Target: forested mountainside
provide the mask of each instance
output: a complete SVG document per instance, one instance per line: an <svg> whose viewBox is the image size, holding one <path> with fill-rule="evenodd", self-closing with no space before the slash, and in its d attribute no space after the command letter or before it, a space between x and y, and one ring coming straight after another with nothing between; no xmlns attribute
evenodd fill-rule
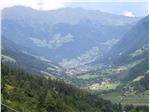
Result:
<svg viewBox="0 0 150 112"><path fill-rule="evenodd" d="M53 77L54 78L61 78L66 76L64 76L65 74L63 68L59 66L44 58L35 56L33 55L27 54L29 53L24 52L24 48L25 49L27 48L22 47L9 40L3 36L2 37L2 52L1 50L2 54L1 60L2 62L0 63L9 63L14 64L20 66L20 68L21 68L26 71L31 72L42 74Z"/></svg>
<svg viewBox="0 0 150 112"><path fill-rule="evenodd" d="M148 63L149 61L149 47L148 43L149 37L149 25L148 27L149 21L149 16L147 16L142 19L126 33L122 38L117 44L113 46L108 55L109 59L108 59L112 64L112 66L124 66L124 65L136 63L133 67L131 67L128 71L127 77L124 77L127 79L131 81L132 80L138 76L143 75L147 73L148 73L149 67Z"/></svg>
<svg viewBox="0 0 150 112"><path fill-rule="evenodd" d="M149 16L146 16L137 23L126 33L125 34L119 42L115 45L114 45L110 51L109 55L111 55L108 57L111 57L114 64L119 65L121 65L127 63L143 58L148 60L148 51L149 29Z"/></svg>
<svg viewBox="0 0 150 112"><path fill-rule="evenodd" d="M119 104L113 104L109 101L104 100L97 96L91 94L85 91L79 89L68 84L64 83L64 81L53 79L53 81L50 77L46 77L38 75L29 74L18 68L9 64L2 64L2 97L1 95L2 103L2 112L9 112L13 111L22 112L120 112L124 111L129 112L148 112L148 107L144 106L133 107L132 105L123 107Z"/></svg>
<svg viewBox="0 0 150 112"><path fill-rule="evenodd" d="M109 61L112 62L113 66L124 66L128 64L133 64L134 62L134 65L128 69L126 74L122 80L126 82L130 82L139 77L144 77L140 79L142 80L148 77L149 66L148 61L149 63L149 47L148 43L149 37L149 16L147 16L142 19L126 33L120 41L115 45L113 47L110 52L110 54ZM145 87L148 91L148 80L146 81L147 85L145 85ZM120 69L122 72L123 70L122 68L122 70ZM139 90L141 89L139 86Z"/></svg>

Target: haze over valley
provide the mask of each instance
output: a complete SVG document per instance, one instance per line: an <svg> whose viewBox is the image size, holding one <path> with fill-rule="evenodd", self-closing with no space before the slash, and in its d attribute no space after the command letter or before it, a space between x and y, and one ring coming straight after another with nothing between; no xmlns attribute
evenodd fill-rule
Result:
<svg viewBox="0 0 150 112"><path fill-rule="evenodd" d="M37 90L45 90L41 95L46 94L45 91L50 89L49 94L46 98L52 98L52 100L56 101L57 109L52 108L55 104L55 103L51 105L51 109L46 108L45 105L39 109L35 108L35 112L47 109L42 112L49 112L53 110L52 112L60 112L58 104L59 99L64 105L64 110L61 112L79 112L83 109L83 112L87 112L89 111L81 107L76 106L76 93L83 98L79 100L86 106L90 108L89 112L106 112L104 108L103 104L97 107L97 103L94 99L94 96L102 98L106 100L98 100L102 103L109 103L104 101L109 99L113 105L118 104L115 109L112 107L107 112L121 112L118 105L123 105L124 111L126 105L131 105L138 106L139 111L134 112L148 112L139 107L147 108L148 104L149 90L149 68L148 64L149 60L149 45L148 40L149 26L149 16L139 17L131 17L109 13L96 10L89 10L81 8L74 8L68 7L55 10L38 10L23 6L14 6L2 10L2 60L3 74L8 74L3 76L2 76L4 89L3 91L8 94L3 93L2 102L14 108L22 110L18 104L19 100L14 99L15 103L13 103L13 99L9 99L12 94L14 94L11 90L16 87L19 88L24 88L26 83L31 86L27 80L34 80L33 86L40 86L36 90L28 96L25 95L27 99L33 97L32 101L36 102L40 96L34 96ZM17 76L22 72L10 66L14 66L28 73L23 80L22 76L18 76L22 82L13 82L18 79L14 74L14 77L10 75L15 71ZM58 101L54 100L55 96L59 97L59 93L63 96L64 100L58 97ZM26 111L30 112L34 107L31 110L27 108L29 104L21 103L26 106ZM24 95L23 91L20 89L21 93L17 96ZM36 81L41 81L41 85L36 84ZM91 107L89 100L93 99L91 102L93 102ZM66 106L71 101L75 103ZM87 92L87 94L79 90L77 88ZM10 69L10 74L5 71ZM38 74L36 79L36 75L28 75L29 74ZM53 85L49 88L48 87L49 83ZM66 92L60 89L65 88ZM73 89L72 84L77 89ZM9 112L5 108L4 108L5 112ZM95 95L90 97L90 94ZM130 110L125 112L132 112ZM48 78L52 79L47 81ZM131 108L136 110L135 107ZM68 91L71 91L69 95ZM24 98L23 101L27 101Z"/></svg>

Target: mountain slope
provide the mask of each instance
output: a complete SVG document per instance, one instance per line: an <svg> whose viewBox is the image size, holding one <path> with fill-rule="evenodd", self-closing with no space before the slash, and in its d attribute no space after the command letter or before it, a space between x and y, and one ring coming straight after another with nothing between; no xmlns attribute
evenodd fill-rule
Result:
<svg viewBox="0 0 150 112"><path fill-rule="evenodd" d="M124 65L128 63L134 63L140 61L139 63L138 63L133 67L128 70L128 74L125 80L123 81L131 81L140 76L147 77L147 75L146 75L149 71L149 64L148 66L149 58L149 50L148 45L149 39L148 41L149 27L148 25L149 21L149 17L147 16L141 20L128 32L125 35L112 49L112 53L113 55L112 60L114 65Z"/></svg>
<svg viewBox="0 0 150 112"><path fill-rule="evenodd" d="M96 96L90 94L85 91L76 88L70 85L66 84L62 81L54 80L49 79L51 78L46 78L36 75L30 75L24 72L23 71L11 66L2 64L2 111L5 112L10 112L12 109L18 111L39 112L51 112L49 111L56 112L107 112L121 112L125 110L129 112L133 111L138 112L138 110L146 112L148 111L147 107L139 107L127 106L124 108L119 104L120 105L114 104L112 104L108 101L106 101Z"/></svg>
<svg viewBox="0 0 150 112"><path fill-rule="evenodd" d="M114 108L112 104L97 97L96 98L96 99L91 95L85 92L66 84L62 81L47 79L43 77L38 76L34 76L26 74L26 73L16 69L17 68L12 68L5 65L3 65L2 68L2 103L8 105L13 108L19 111L26 111L30 112L31 111L40 112L42 111L47 112L51 111L56 112L81 112L79 111L88 112L95 111L102 112L108 109L108 111L112 110ZM8 111L7 108L3 107L3 110ZM107 105L109 105L109 108L107 108ZM19 80L19 81L16 80L20 79ZM30 101L27 100L30 99ZM32 106L31 104L32 101ZM103 104L105 103L106 105ZM103 105L103 110L102 108Z"/></svg>
<svg viewBox="0 0 150 112"><path fill-rule="evenodd" d="M112 60L114 60L114 63L123 64L123 63L131 61L131 60L138 59L138 57L143 58L141 57L140 57L141 55L146 53L147 54L142 57L146 59L148 59L148 41L149 27L149 23L148 18L149 18L148 16L146 17L141 20L123 36L123 38L115 45L114 46L111 50L109 55L113 56L112 57Z"/></svg>
<svg viewBox="0 0 150 112"><path fill-rule="evenodd" d="M30 72L39 73L59 78L62 78L65 74L63 73L63 69L59 66L49 61L44 58L40 57L36 57L23 52L23 50L26 50L26 48L17 45L11 41L7 39L3 36L2 37L2 63L5 63L14 64L18 66L22 69L26 70ZM59 76L60 73L63 76Z"/></svg>
<svg viewBox="0 0 150 112"><path fill-rule="evenodd" d="M92 83L85 83L80 83L82 87L83 86L92 91L95 90L95 93L99 94L106 99L108 99L112 101L113 102L119 102L122 104L146 105L148 105L148 101L149 93L148 95L149 87L149 79L148 81L149 73L149 48L148 41L149 25L148 27L149 21L148 16L146 16L134 25L121 39L121 40L116 43L109 51L104 57L96 61L93 65L98 64L103 62L104 66L101 68L97 70L85 73L86 74L79 74L80 79L84 80L87 82L87 80L91 80ZM96 78L91 78L92 76Z"/></svg>
<svg viewBox="0 0 150 112"><path fill-rule="evenodd" d="M100 12L101 11L94 11L86 10L79 8L66 8L57 10L47 11L41 11L32 9L28 7L17 6L15 7L7 8L2 11L2 34L6 36L10 40L17 44L22 46L28 48L28 53L38 56L43 56L54 62L59 63L63 66L67 68L72 61L75 60L77 65L86 63L93 61L97 56L101 56L110 49L112 45L116 43L120 38L132 25L136 23L139 18L132 18ZM91 54L86 54L91 50L95 52L94 57L93 54L91 59ZM88 58L88 62L84 62L85 58L81 57L84 55ZM96 50L92 48L96 48L98 50L94 51Z"/></svg>
<svg viewBox="0 0 150 112"><path fill-rule="evenodd" d="M110 100L115 101L115 100L122 103L122 104L127 103L128 104L143 105L148 105L148 101L149 93L148 95L149 87L149 62L149 49L148 45L149 39L148 33L149 35L149 16L147 16L142 19L126 33L120 41L115 45L113 47L108 54L109 59L105 62L108 65L110 64L111 66L107 66L104 71L109 71L108 73L110 77L108 77L112 80L118 80L120 83L118 87L113 91L110 91L106 93L103 97ZM132 100L130 99L132 96ZM108 98L106 97L111 96Z"/></svg>

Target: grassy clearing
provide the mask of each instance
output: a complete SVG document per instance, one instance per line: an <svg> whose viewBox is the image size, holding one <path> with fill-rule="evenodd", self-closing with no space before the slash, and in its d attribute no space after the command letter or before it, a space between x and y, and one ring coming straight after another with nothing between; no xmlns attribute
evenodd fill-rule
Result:
<svg viewBox="0 0 150 112"><path fill-rule="evenodd" d="M135 61L135 62L124 65L113 68L114 67L104 70L102 70L102 74L110 75L115 74L117 74L123 71L127 71L133 67L141 62L143 60L137 60L139 61Z"/></svg>
<svg viewBox="0 0 150 112"><path fill-rule="evenodd" d="M11 62L15 63L17 61L11 57L4 55L2 55L2 61L7 62Z"/></svg>
<svg viewBox="0 0 150 112"><path fill-rule="evenodd" d="M112 92L107 94L102 95L103 98L107 100L110 100L114 103L119 103L121 100L121 93L118 91L114 91L116 92Z"/></svg>
<svg viewBox="0 0 150 112"><path fill-rule="evenodd" d="M135 82L140 80L144 78L144 76L139 76L135 78L132 82Z"/></svg>
<svg viewBox="0 0 150 112"><path fill-rule="evenodd" d="M104 91L111 90L116 89L116 88L119 84L119 82L115 82L103 81L101 84L97 83L90 86L90 89L93 90L106 90Z"/></svg>
<svg viewBox="0 0 150 112"><path fill-rule="evenodd" d="M98 89L103 90L107 90L116 89L116 87L120 84L118 83L114 82L116 83L107 83L109 84L105 83L102 83L99 87Z"/></svg>
<svg viewBox="0 0 150 112"><path fill-rule="evenodd" d="M137 50L131 54L130 55L131 57L135 57L140 55L146 51L148 51L148 47L144 47L146 48L141 48Z"/></svg>
<svg viewBox="0 0 150 112"><path fill-rule="evenodd" d="M13 90L15 88L13 86L6 84L5 87L7 92L9 92Z"/></svg>
<svg viewBox="0 0 150 112"><path fill-rule="evenodd" d="M101 96L103 97L103 98L107 100L110 100L114 103L120 103L124 105L128 104L139 105L148 105L149 101L149 96L148 91L140 92L142 93L137 93L133 95L125 96L125 97L120 94L122 93L118 91L116 92L109 93Z"/></svg>
<svg viewBox="0 0 150 112"><path fill-rule="evenodd" d="M43 74L49 76L53 79L56 79L56 77L48 72L42 71L40 72Z"/></svg>
<svg viewBox="0 0 150 112"><path fill-rule="evenodd" d="M94 79L100 76L97 75L85 74L83 75L77 76L78 79L89 80L90 79Z"/></svg>

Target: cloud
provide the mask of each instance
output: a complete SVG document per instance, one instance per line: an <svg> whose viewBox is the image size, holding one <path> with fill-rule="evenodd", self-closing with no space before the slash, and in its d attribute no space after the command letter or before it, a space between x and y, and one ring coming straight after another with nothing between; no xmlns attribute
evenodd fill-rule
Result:
<svg viewBox="0 0 150 112"><path fill-rule="evenodd" d="M131 17L135 17L135 16L132 11L125 11L123 15L126 16Z"/></svg>
<svg viewBox="0 0 150 112"><path fill-rule="evenodd" d="M10 7L16 5L20 5L27 6L31 7L35 9L39 9L40 8L39 3L43 4L42 5L42 9L44 10L48 10L60 8L64 7L67 1L68 0L2 0L0 5L0 9L2 9L6 7Z"/></svg>
<svg viewBox="0 0 150 112"><path fill-rule="evenodd" d="M116 2L131 2L131 0L114 0L116 1L110 0L1 0L0 7L0 9L4 9L3 8L12 6L17 5L21 5L28 6L33 8L38 9L40 8L38 4L39 2L43 2L43 9L46 10L55 9L64 7L66 3L71 2L77 3L78 2L111 2L109 3ZM148 2L148 0L141 0L143 1L139 0L132 0L132 2Z"/></svg>
<svg viewBox="0 0 150 112"><path fill-rule="evenodd" d="M42 3L42 9L45 10L57 9L60 8L65 7L66 4L70 2L76 3L80 2L78 3L83 2L112 2L110 3L115 2L130 2L130 0L114 0L116 1L108 0L1 0L0 7L0 9L2 9L6 7L14 6L15 5L19 5L28 6L36 9L40 9L39 3ZM141 2L141 0L132 0L132 2ZM143 0L142 2L147 2L147 0ZM131 15L133 14L129 14L129 13L126 15Z"/></svg>
<svg viewBox="0 0 150 112"><path fill-rule="evenodd" d="M65 0L43 0L43 8L41 9L46 10L56 9L60 8L65 7L65 5L67 1ZM42 0L38 0L40 1Z"/></svg>
<svg viewBox="0 0 150 112"><path fill-rule="evenodd" d="M1 2L0 6L1 8L1 9L6 7L15 6L13 5L18 5L31 6L31 4L33 8L34 6L35 8L36 0L4 0L2 1Z"/></svg>

